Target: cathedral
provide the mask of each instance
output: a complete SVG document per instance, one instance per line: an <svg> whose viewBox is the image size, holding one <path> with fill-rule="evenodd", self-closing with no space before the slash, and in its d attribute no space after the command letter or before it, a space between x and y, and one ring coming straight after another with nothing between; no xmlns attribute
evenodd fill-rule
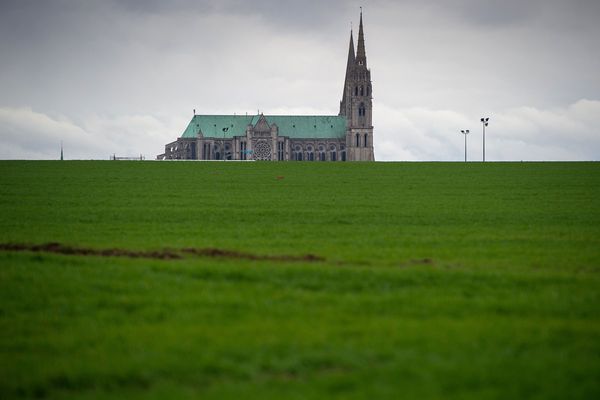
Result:
<svg viewBox="0 0 600 400"><path fill-rule="evenodd" d="M197 115L194 111L194 116L181 136L176 141L166 144L164 153L156 157L160 160L233 160L308 161L374 161L372 114L372 88L370 71L367 66L362 17L361 11L357 48L355 53L352 31L351 32L343 92L338 115L301 116L285 115Z"/></svg>

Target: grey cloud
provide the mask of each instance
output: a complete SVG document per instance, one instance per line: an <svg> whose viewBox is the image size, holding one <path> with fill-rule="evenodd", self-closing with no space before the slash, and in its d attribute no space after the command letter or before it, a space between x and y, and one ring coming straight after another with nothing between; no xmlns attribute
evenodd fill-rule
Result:
<svg viewBox="0 0 600 400"><path fill-rule="evenodd" d="M108 159L110 155L127 156L137 156L142 154L152 160L156 154L155 149L172 140L171 134L187 123L185 119L160 118L150 115L136 115L113 117L102 116L95 114L87 115L81 123L62 116L54 117L26 108L11 108L1 107L0 112L0 144L0 159L57 159L60 151L60 142L64 143L66 159Z"/></svg>
<svg viewBox="0 0 600 400"><path fill-rule="evenodd" d="M306 35L320 34L337 21L338 17L353 11L357 20L359 1L331 0L326 1L310 0L301 1L295 0L280 0L276 2L272 0L218 0L177 0L168 2L155 0L113 0L112 5L127 12L144 15L153 14L230 15L249 19L247 28L252 29L252 25L256 23L272 27L279 32L293 31L302 32ZM257 22L252 21L257 18Z"/></svg>
<svg viewBox="0 0 600 400"><path fill-rule="evenodd" d="M537 160L600 160L600 102L583 99L566 107L550 109L539 109L531 107L522 107L504 110L490 115L491 119L486 136L486 152L488 160L502 161ZM477 117L448 110L435 110L423 108L393 109L382 103L380 107L380 139L375 144L376 157L385 160L433 160L460 161L464 158L463 137L459 130L468 129L472 132L468 137L468 159L478 161L482 160L482 127Z"/></svg>

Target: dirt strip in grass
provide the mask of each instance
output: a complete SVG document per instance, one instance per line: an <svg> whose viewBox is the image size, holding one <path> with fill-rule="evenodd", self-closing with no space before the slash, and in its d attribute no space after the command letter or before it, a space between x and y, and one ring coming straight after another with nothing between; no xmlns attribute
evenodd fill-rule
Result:
<svg viewBox="0 0 600 400"><path fill-rule="evenodd" d="M103 249L98 249L65 245L54 242L43 244L0 243L0 251L32 252L51 253L67 255L110 257L142 258L168 260L181 259L188 255L203 257L237 259L266 261L297 262L321 262L326 261L324 257L311 254L297 255L263 255L224 249L214 248L190 248L172 249L152 250L148 251L113 248Z"/></svg>

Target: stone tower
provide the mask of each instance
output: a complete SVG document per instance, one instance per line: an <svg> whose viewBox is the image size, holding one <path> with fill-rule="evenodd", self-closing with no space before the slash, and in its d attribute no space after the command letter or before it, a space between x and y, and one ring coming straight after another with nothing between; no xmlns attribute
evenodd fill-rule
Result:
<svg viewBox="0 0 600 400"><path fill-rule="evenodd" d="M362 15L361 10L356 56L354 51L353 36L351 31L347 65L343 95L340 104L340 116L345 116L348 121L346 140L347 152L349 161L374 161L373 142L372 109L372 87L370 71L367 67L367 62L364 39Z"/></svg>

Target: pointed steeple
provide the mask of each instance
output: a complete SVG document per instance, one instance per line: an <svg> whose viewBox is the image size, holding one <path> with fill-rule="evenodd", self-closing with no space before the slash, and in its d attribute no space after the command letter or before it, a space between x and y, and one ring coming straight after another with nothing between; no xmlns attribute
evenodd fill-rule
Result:
<svg viewBox="0 0 600 400"><path fill-rule="evenodd" d="M346 75L346 81L350 75L351 70L355 63L355 54L353 40L353 34L352 29L350 35L349 47L347 64Z"/></svg>
<svg viewBox="0 0 600 400"><path fill-rule="evenodd" d="M347 111L347 107L349 103L347 101L347 94L350 89L349 83L352 78L353 74L353 70L355 65L355 56L353 40L353 33L351 29L350 37L348 55L347 65L343 92L342 96L342 100L340 103L340 115L346 115Z"/></svg>
<svg viewBox="0 0 600 400"><path fill-rule="evenodd" d="M356 64L359 65L365 65L366 67L366 56L364 40L363 24L362 17L362 9L361 7L360 19L357 50L356 59Z"/></svg>

